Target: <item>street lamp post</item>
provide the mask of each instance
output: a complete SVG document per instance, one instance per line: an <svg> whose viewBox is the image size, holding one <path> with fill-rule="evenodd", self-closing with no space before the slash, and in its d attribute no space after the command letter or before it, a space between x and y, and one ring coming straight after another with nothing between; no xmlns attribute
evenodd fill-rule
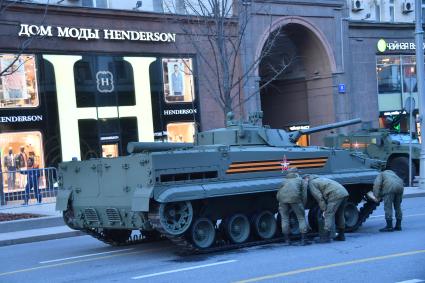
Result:
<svg viewBox="0 0 425 283"><path fill-rule="evenodd" d="M415 35L416 51L415 49L416 57L417 81L417 85L419 105L419 118L421 133L421 140L420 163L419 186L421 189L425 189L425 142L423 138L424 137L423 133L425 132L424 111L425 106L424 85L424 59L423 38L422 15L422 0L416 0L415 5L416 3L415 16L416 17L415 24Z"/></svg>

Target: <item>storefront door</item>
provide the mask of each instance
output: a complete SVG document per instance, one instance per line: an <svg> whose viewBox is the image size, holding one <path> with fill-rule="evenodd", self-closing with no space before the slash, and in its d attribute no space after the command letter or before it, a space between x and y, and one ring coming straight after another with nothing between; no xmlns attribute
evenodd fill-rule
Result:
<svg viewBox="0 0 425 283"><path fill-rule="evenodd" d="M116 142L114 143L102 144L102 157L107 158L109 158L118 157L119 153L119 149L118 142Z"/></svg>

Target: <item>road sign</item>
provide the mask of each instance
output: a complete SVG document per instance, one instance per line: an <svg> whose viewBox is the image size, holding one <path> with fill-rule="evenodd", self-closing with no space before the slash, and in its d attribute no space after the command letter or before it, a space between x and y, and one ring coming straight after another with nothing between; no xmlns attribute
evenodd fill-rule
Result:
<svg viewBox="0 0 425 283"><path fill-rule="evenodd" d="M339 93L345 93L346 91L346 85L344 84L340 84L339 83L338 88Z"/></svg>

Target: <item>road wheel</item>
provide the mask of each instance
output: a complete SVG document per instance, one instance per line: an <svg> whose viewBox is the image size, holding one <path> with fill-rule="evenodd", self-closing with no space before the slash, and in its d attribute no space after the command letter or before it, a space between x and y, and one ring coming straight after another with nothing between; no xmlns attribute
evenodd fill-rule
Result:
<svg viewBox="0 0 425 283"><path fill-rule="evenodd" d="M193 209L190 201L183 201L182 202L162 203L160 204L159 209L160 222L164 230L168 233L172 235L180 235L187 231L192 223L193 217Z"/></svg>
<svg viewBox="0 0 425 283"><path fill-rule="evenodd" d="M197 218L199 219L195 220L192 226L191 233L191 237L194 245L199 248L204 249L208 248L214 243L215 239L216 233L214 225L210 219L206 218Z"/></svg>
<svg viewBox="0 0 425 283"><path fill-rule="evenodd" d="M276 233L277 227L276 220L273 214L269 211L263 211L253 216L253 228L255 233L259 238L264 239L269 239L273 238Z"/></svg>
<svg viewBox="0 0 425 283"><path fill-rule="evenodd" d="M351 231L356 225L359 219L359 211L356 204L352 202L347 202L346 207L345 205L344 213L346 228L347 231Z"/></svg>
<svg viewBox="0 0 425 283"><path fill-rule="evenodd" d="M406 187L409 183L409 161L408 157L403 156L401 157L397 157L391 160L389 165L388 168L389 169L395 172L403 181ZM416 173L416 166L412 161L412 181Z"/></svg>
<svg viewBox="0 0 425 283"><path fill-rule="evenodd" d="M125 229L104 229L103 232L103 234L105 238L113 241L119 243L123 243L127 242L132 232L131 230Z"/></svg>
<svg viewBox="0 0 425 283"><path fill-rule="evenodd" d="M250 235L250 224L248 218L243 214L234 214L225 221L225 226L224 226L226 234L226 235L230 241L237 244L245 242L249 237Z"/></svg>

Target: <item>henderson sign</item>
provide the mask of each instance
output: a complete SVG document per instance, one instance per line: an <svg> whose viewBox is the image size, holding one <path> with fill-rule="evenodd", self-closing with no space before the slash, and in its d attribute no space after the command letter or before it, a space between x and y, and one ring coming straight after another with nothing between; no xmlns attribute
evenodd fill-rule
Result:
<svg viewBox="0 0 425 283"><path fill-rule="evenodd" d="M35 36L48 37L69 38L73 38L79 40L97 40L101 39L110 40L147 41L146 42L176 42L176 33L170 33L158 32L125 30L99 29L86 28L64 27L59 26L55 27L50 26L21 24L18 36L23 36L30 37Z"/></svg>

